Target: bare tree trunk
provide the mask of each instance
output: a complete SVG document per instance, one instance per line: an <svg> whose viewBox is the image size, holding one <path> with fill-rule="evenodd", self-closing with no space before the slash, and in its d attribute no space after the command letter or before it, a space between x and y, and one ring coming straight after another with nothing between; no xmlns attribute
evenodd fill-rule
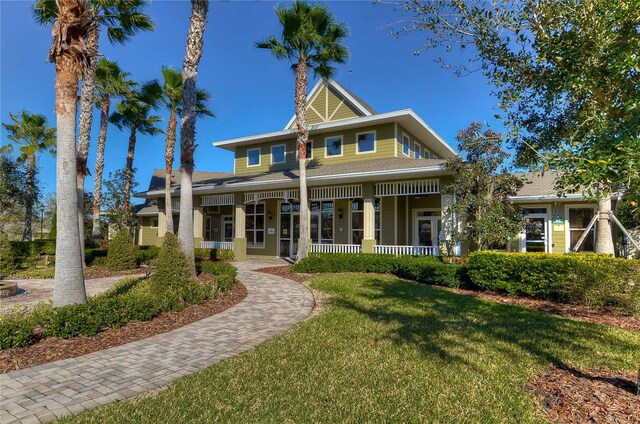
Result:
<svg viewBox="0 0 640 424"><path fill-rule="evenodd" d="M165 203L166 225L166 231L174 234L174 230L172 214L171 185L171 178L176 138L177 119L175 110L171 110L166 134L165 157Z"/></svg>
<svg viewBox="0 0 640 424"><path fill-rule="evenodd" d="M36 163L35 154L29 154L27 160L27 169L25 181L26 194L25 201L25 225L22 238L23 241L32 241L32 229L33 207L35 200L35 185Z"/></svg>
<svg viewBox="0 0 640 424"><path fill-rule="evenodd" d="M614 255L615 253L610 217L611 209L611 198L608 193L598 200L598 206L599 222L597 222L596 233L596 240L595 251L598 253L610 254Z"/></svg>
<svg viewBox="0 0 640 424"><path fill-rule="evenodd" d="M296 262L308 257L309 241L308 237L309 211L306 174L306 147L308 139L306 92L308 83L308 72L306 58L301 56L296 67L295 88L295 95L294 100L295 106L298 155L300 182L300 230Z"/></svg>
<svg viewBox="0 0 640 424"><path fill-rule="evenodd" d="M92 124L95 86L95 78L98 60L97 58L99 34L98 27L95 19L93 24L89 27L87 37L88 66L84 68L80 104L80 114L77 153L77 175L76 179L77 201L77 213L80 238L80 243L83 266L85 266L84 254L85 250L84 219L84 184L85 178L88 173L87 162Z"/></svg>
<svg viewBox="0 0 640 424"><path fill-rule="evenodd" d="M135 151L136 139L136 129L131 129L128 146L127 157L124 173L125 175L124 189L124 194L123 207L125 214L129 212L130 206L130 195L131 187L133 176L133 163ZM127 227L129 224L127 222Z"/></svg>
<svg viewBox="0 0 640 424"><path fill-rule="evenodd" d="M83 43L83 33L77 28L69 28L69 24L85 14L85 3L72 0L58 0L58 19L54 28L54 41L50 56L56 65L56 100L55 109L57 120L56 199L56 211L57 219L55 277L53 296L53 306L58 307L78 303L86 303L86 293L84 283L79 230L77 219L76 206L77 193L76 188L76 123L78 80L80 72L80 59L77 52L66 47L70 44L80 50Z"/></svg>
<svg viewBox="0 0 640 424"><path fill-rule="evenodd" d="M110 104L110 98L108 94L104 94L100 104L100 125L97 148L96 161L94 179L93 219L92 230L92 237L95 239L102 239L100 216L100 212L102 189L102 178L104 167L104 155L106 143Z"/></svg>
<svg viewBox="0 0 640 424"><path fill-rule="evenodd" d="M194 144L195 136L196 106L196 81L199 62L202 54L203 38L208 9L208 0L191 0L192 8L185 57L183 67L183 93L182 102L184 110L181 125L181 163L180 214L179 237L182 243L182 248L192 264L192 271L195 276L194 251L193 197L192 190L192 176L194 168L194 150L198 146Z"/></svg>

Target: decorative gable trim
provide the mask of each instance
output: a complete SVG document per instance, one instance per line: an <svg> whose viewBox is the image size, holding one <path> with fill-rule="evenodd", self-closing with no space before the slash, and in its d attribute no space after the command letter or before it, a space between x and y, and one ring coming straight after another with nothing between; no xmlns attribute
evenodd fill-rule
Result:
<svg viewBox="0 0 640 424"><path fill-rule="evenodd" d="M324 80L321 78L315 85L306 98L306 102L309 107L315 97L323 86L331 87L347 100L359 112L364 116L371 116L372 114L361 102L356 99L332 79ZM292 127L296 119L295 112L292 117L285 127L285 130L293 128ZM316 111L320 117L323 115Z"/></svg>

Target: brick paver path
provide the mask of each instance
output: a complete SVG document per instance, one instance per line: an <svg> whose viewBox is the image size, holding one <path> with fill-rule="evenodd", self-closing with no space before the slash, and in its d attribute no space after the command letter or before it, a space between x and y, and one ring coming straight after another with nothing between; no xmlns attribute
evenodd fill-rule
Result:
<svg viewBox="0 0 640 424"><path fill-rule="evenodd" d="M310 314L314 304L313 296L305 286L277 276L253 271L259 267L274 265L254 261L236 264L239 270L238 279L247 287L248 295L243 302L221 313L167 333L157 335L138 341L75 358L68 359L0 375L0 423L7 424L13 422L31 423L44 422L127 398L166 385L179 378L203 369L219 361L249 349L274 336L283 333Z"/></svg>
<svg viewBox="0 0 640 424"><path fill-rule="evenodd" d="M13 305L24 304L29 304L41 301L51 300L53 296L53 291L54 279L22 279L18 280L3 280L17 282L19 289L30 290L31 294L0 299L0 312L6 309L10 309ZM85 279L85 287L88 295L95 295L107 290L111 287L118 281L123 278L142 276L145 274L132 275L128 275L89 279Z"/></svg>

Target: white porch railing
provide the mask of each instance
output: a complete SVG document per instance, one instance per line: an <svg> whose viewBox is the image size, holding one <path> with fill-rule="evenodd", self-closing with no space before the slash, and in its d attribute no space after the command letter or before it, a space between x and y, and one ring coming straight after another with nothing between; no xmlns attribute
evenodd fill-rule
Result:
<svg viewBox="0 0 640 424"><path fill-rule="evenodd" d="M232 242L210 241L202 241L200 245L201 248L214 249L224 249L233 250L234 246L234 242Z"/></svg>
<svg viewBox="0 0 640 424"><path fill-rule="evenodd" d="M361 253L361 245L353 244L321 244L313 243L309 245L311 252L316 253Z"/></svg>
<svg viewBox="0 0 640 424"><path fill-rule="evenodd" d="M405 246L383 245L375 245L375 253L380 254L405 255L413 255L417 256L421 255L432 256L436 256L440 254L439 248L436 246Z"/></svg>

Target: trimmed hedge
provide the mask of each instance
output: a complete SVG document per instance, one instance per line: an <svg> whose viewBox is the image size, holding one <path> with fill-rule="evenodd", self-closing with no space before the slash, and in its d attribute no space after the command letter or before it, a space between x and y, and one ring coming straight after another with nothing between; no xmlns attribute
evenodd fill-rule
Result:
<svg viewBox="0 0 640 424"><path fill-rule="evenodd" d="M55 240L36 240L34 241L10 241L11 245L16 256L25 258L30 256L47 255L55 255Z"/></svg>
<svg viewBox="0 0 640 424"><path fill-rule="evenodd" d="M195 248L194 251L195 260L198 262L209 260L212 261L216 261L225 260L230 261L236 259L233 250L229 249L215 249L199 248Z"/></svg>
<svg viewBox="0 0 640 424"><path fill-rule="evenodd" d="M464 267L457 265L443 263L439 258L430 256L400 256L373 254L341 254L313 254L293 265L292 271L304 273L349 272L364 272L393 274L401 278L409 279L432 285L441 285L451 287L459 287L466 286L466 280L464 276Z"/></svg>
<svg viewBox="0 0 640 424"><path fill-rule="evenodd" d="M127 270L136 268L137 246L134 245L132 235L126 230L122 230L116 234L109 247L107 257L107 268L111 270Z"/></svg>
<svg viewBox="0 0 640 424"><path fill-rule="evenodd" d="M623 259L600 254L571 253L562 255L523 253L477 252L471 254L468 264L468 274L472 283L483 289L506 293L515 296L523 296L569 303L578 303L590 306L608 306L619 307L631 312L640 312L640 261Z"/></svg>
<svg viewBox="0 0 640 424"><path fill-rule="evenodd" d="M200 265L201 272L210 274L214 277L215 289L219 292L224 292L230 289L236 280L237 275L237 271L235 267L229 263L223 262L204 261Z"/></svg>

